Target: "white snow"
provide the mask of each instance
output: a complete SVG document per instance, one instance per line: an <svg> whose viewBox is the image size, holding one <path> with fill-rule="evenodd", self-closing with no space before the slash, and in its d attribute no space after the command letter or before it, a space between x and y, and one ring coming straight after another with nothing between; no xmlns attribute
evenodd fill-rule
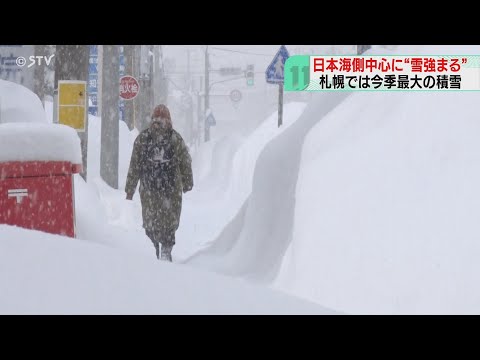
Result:
<svg viewBox="0 0 480 360"><path fill-rule="evenodd" d="M373 314L457 314L480 313L480 289L477 285L477 276L480 272L480 234L478 223L480 216L480 167L480 156L478 110L480 92L436 93L411 93L355 93L315 126L305 141L297 184L293 236L275 285L291 293L348 313ZM415 49L417 54L479 54L480 46ZM413 53L400 47L396 52Z"/></svg>
<svg viewBox="0 0 480 360"><path fill-rule="evenodd" d="M204 248L219 236L227 224L235 218L252 191L253 176L257 159L264 147L273 139L279 136L295 123L305 108L305 103L294 102L284 105L284 122L282 127L278 127L278 117L277 112L272 113L248 138L233 135L216 141L212 148L207 145L207 151L212 153L210 172L197 183L197 177L194 172L195 185L193 191L185 194L180 226L177 232L178 243L174 249L174 253L180 261L186 259L199 249ZM202 166L194 165L194 169ZM194 157L194 161L200 157Z"/></svg>
<svg viewBox="0 0 480 360"><path fill-rule="evenodd" d="M160 262L155 258L153 246L141 227L141 209L137 191L134 201L126 201L123 191L133 143L138 131L129 132L124 123L120 121L119 190L110 188L99 177L101 119L89 115L88 184L79 175L75 175L75 199L77 240L49 234L0 225L0 313L32 314L135 313L275 314L329 314L334 312L312 303L297 299L274 290L192 268L186 264L179 265ZM185 200L184 205L192 214L199 215L198 219L187 218L181 222L186 231L178 234L177 244L184 244L184 256L191 255L210 240L209 233L197 227L198 222L207 222L217 214L221 215L213 230L218 233L242 205L251 190L254 164L262 148L295 121L303 110L305 104L290 104L285 107L284 128L276 128L276 112L244 143L242 137L234 134L222 140L211 141L214 147L202 146L193 159L209 159L202 164L194 163L194 167L203 169L204 174L193 192L189 194L198 202ZM55 160L54 153L70 157L56 136L63 137L66 143L72 144L72 133L80 147L76 132L69 128L71 134L60 134L60 125L46 124L42 127L23 124L3 124L4 134L8 139L22 131L23 143L4 145L17 160L27 160L35 153L35 158ZM206 210L198 212L193 207L204 204L200 201L206 198L204 191L213 196L220 195L220 200ZM48 123L52 122L52 105L46 102L47 115L37 112L38 118L43 117ZM174 252L174 261L181 261L182 248L179 255ZM186 242L184 234L193 235ZM224 206L230 206L231 210L225 211ZM41 142L49 136L49 142Z"/></svg>
<svg viewBox="0 0 480 360"><path fill-rule="evenodd" d="M328 93L322 100L309 105L305 108L303 104L299 107L290 126L278 129L276 112L267 120L274 136L268 136L262 147L244 146L244 155L238 158L236 153L235 158L239 164L245 163L245 167L237 166L237 177L232 181L231 194L238 194L242 202L238 202L234 216L224 222L220 233L211 234L212 243L210 247L188 259L188 263L229 275L246 277L253 280L270 281L276 276L286 249L291 239L291 233L295 203L295 188L302 144L305 136L318 119L312 115L320 117L327 113L346 97L347 93ZM230 213L231 203L224 203L216 219L222 219L222 214ZM262 135L252 135L252 138L263 139ZM209 220L204 223L212 226L215 222ZM250 169L244 176L242 173L243 169Z"/></svg>
<svg viewBox="0 0 480 360"><path fill-rule="evenodd" d="M282 126L278 128L278 114L276 111L262 123L245 141L233 157L233 165L231 171L231 177L230 186L227 192L229 196L234 197L237 211L250 194L252 190L253 177L257 160L260 154L267 144L275 138L279 136L298 120L298 119L305 109L307 104L299 102L293 102L285 105L283 117Z"/></svg>
<svg viewBox="0 0 480 360"><path fill-rule="evenodd" d="M291 297L277 291L181 265L159 262L154 255L154 248L141 227L141 209L138 202L126 201L122 187L118 190L109 188L99 177L99 156L100 118L89 117L89 183L85 182L79 175L75 175L75 197L77 240L8 226L0 225L0 314L331 314L335 312L312 303ZM125 180L131 149L136 132L130 132L120 123L121 139L125 149L120 153L121 183Z"/></svg>
<svg viewBox="0 0 480 360"><path fill-rule="evenodd" d="M334 314L334 312L312 303L242 281L192 269L187 266L161 262L98 244L4 225L0 225L0 314Z"/></svg>
<svg viewBox="0 0 480 360"><path fill-rule="evenodd" d="M230 120L215 107L219 127L212 134L212 140L192 151L195 186L184 198L182 216L173 253L174 264L157 262L152 244L142 229L140 200L137 191L133 201L125 201L124 188L133 142L138 132L130 130L120 121L119 190L108 187L99 176L101 118L89 116L88 182L75 175L77 227L78 239L69 239L0 225L0 313L326 313L328 308L355 314L480 313L480 290L476 285L476 274L480 273L480 233L477 225L480 214L480 169L480 149L476 135L480 132L477 107L480 97L479 93L377 93L364 93L313 93L309 104L291 103L284 105L284 127L277 128L277 112L272 113L255 131L239 131L245 124L239 122L244 112L235 113ZM365 54L479 54L480 47L375 46ZM317 303L305 302L286 296L285 292ZM51 105L46 103L47 119L51 119ZM251 284L246 279L261 283Z"/></svg>
<svg viewBox="0 0 480 360"><path fill-rule="evenodd" d="M0 124L4 123L19 122L36 122L45 123L46 121L42 104L37 95L27 88L18 84L0 79Z"/></svg>
<svg viewBox="0 0 480 360"><path fill-rule="evenodd" d="M82 164L80 140L75 130L70 127L59 124L37 123L19 123L8 123L0 124L0 162L15 161L33 161L37 160L52 161L68 161L74 164Z"/></svg>
<svg viewBox="0 0 480 360"><path fill-rule="evenodd" d="M88 179L94 180L100 178L100 162L101 140L101 118L96 116L89 115L88 124L89 129L88 148L88 158L87 162L88 170ZM122 144L119 148L119 189L123 191L125 187L126 178L130 161L131 153L133 146L133 142L138 134L138 130L130 131L124 121L119 121L119 144Z"/></svg>
<svg viewBox="0 0 480 360"><path fill-rule="evenodd" d="M111 189L99 178L100 118L89 116L89 183L85 182L79 175L75 175L75 196L77 233L78 239L72 239L0 225L0 238L10 240L0 242L0 267L9 271L0 271L0 287L7 296L0 296L0 313L107 314L312 314L331 314L335 312L312 303L303 301L271 289L197 269L193 269L188 265L168 264L158 261L154 255L154 248L141 227L141 209L137 193L133 201L126 201L123 187L130 158L133 141L138 133L130 131L120 122L120 135L123 148L120 154L120 190ZM226 175L213 165L209 174L210 181L218 186ZM304 104L296 104L287 120L292 121L298 116ZM254 142L259 148L251 151L260 151L267 141L264 134ZM246 162L245 172L252 171L250 159ZM182 225L191 228L192 224L185 221ZM271 137L275 136L275 128L271 127ZM186 200L184 206L196 206ZM212 214L204 213L204 219ZM3 256L8 257L9 261L4 261ZM183 240L178 236L178 244Z"/></svg>

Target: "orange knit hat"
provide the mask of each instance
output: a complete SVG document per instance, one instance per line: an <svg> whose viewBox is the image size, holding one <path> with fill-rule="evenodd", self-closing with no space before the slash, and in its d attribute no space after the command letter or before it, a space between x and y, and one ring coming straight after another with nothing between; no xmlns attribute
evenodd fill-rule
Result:
<svg viewBox="0 0 480 360"><path fill-rule="evenodd" d="M171 118L169 110L166 105L162 104L160 104L155 107L153 111L152 118L160 118L158 117L165 118L171 120Z"/></svg>

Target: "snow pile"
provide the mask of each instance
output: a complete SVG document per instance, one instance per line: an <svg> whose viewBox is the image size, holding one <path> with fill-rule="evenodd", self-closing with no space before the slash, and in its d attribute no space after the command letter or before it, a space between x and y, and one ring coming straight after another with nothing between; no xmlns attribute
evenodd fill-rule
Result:
<svg viewBox="0 0 480 360"><path fill-rule="evenodd" d="M350 313L392 313L447 314L480 313L480 288L475 285L480 271L480 230L478 226L480 215L480 154L478 108L480 92L437 93L419 92L411 93L370 93L353 93L340 107L321 120L309 134L304 144L297 186L293 239L285 256L276 285L289 292ZM480 47L466 47L424 48L423 54L479 54ZM396 52L413 53L401 48Z"/></svg>
<svg viewBox="0 0 480 360"><path fill-rule="evenodd" d="M0 314L334 314L335 312L312 303L271 290L248 284L242 281L204 272L184 266L151 260L97 244L84 242L65 237L0 225Z"/></svg>
<svg viewBox="0 0 480 360"><path fill-rule="evenodd" d="M75 201L76 229L77 239L90 240L112 245L116 242L108 240L112 235L108 236L108 233L111 233L111 228L108 224L108 221L105 210L100 201L97 192L94 187L86 183L80 175L76 174L74 177Z"/></svg>
<svg viewBox="0 0 480 360"><path fill-rule="evenodd" d="M46 123L46 118L45 113L41 102L37 95L27 88L18 84L0 79L0 124L4 123L19 122L37 122Z"/></svg>
<svg viewBox="0 0 480 360"><path fill-rule="evenodd" d="M215 146L218 140L217 139L213 139L208 142L204 142L198 148L194 149L196 151L191 153L192 159L192 167L193 173L195 177L195 185L202 182L206 176L208 176L211 170L212 158Z"/></svg>
<svg viewBox="0 0 480 360"><path fill-rule="evenodd" d="M245 277L253 280L270 282L276 276L291 238L295 200L295 190L302 144L308 132L322 116L330 111L349 94L348 93L326 93L322 100L306 106L301 104L288 128L276 136L268 136L266 129L255 134L235 156L231 196L219 211L218 217L223 218L230 216L222 225L221 232L214 235L212 245L188 259L188 263L226 274ZM278 129L276 113L269 118L270 133L276 134L273 129ZM209 220L209 224L215 224L215 220Z"/></svg>
<svg viewBox="0 0 480 360"><path fill-rule="evenodd" d="M260 154L267 144L273 139L279 136L298 120L298 119L305 109L307 104L300 102L294 102L284 105L284 112L282 126L278 128L278 114L276 111L264 121L246 140L235 154L232 163L230 188L228 189L227 194L229 201L233 201L236 206L237 211L251 193L255 166Z"/></svg>
<svg viewBox="0 0 480 360"><path fill-rule="evenodd" d="M248 198L252 190L253 176L255 169L255 165L260 154L270 141L284 134L298 119L306 107L305 103L293 102L284 105L283 127L278 127L278 117L277 112L273 112L251 135L245 138L233 135L216 141L212 152L210 172L197 182L196 181L193 191L185 194L181 220L177 235L178 241L173 253L180 259L185 259L200 249L204 248L216 239L221 233L229 222L234 219ZM196 173L193 178L197 180Z"/></svg>
<svg viewBox="0 0 480 360"><path fill-rule="evenodd" d="M100 163L101 141L101 117L89 115L88 122L89 133L88 144L88 181L100 178ZM128 171L134 141L139 132L136 129L131 132L125 122L119 120L119 188L123 193L125 186L126 178Z"/></svg>
<svg viewBox="0 0 480 360"><path fill-rule="evenodd" d="M36 160L55 161L69 161L75 164L82 164L80 140L75 130L67 126L59 124L35 123L7 123L5 124L0 124L0 162L13 161L32 161Z"/></svg>

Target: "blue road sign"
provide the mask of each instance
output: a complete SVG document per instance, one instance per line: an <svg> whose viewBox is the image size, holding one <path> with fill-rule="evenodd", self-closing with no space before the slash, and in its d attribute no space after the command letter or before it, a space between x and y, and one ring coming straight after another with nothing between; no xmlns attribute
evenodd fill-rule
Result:
<svg viewBox="0 0 480 360"><path fill-rule="evenodd" d="M98 111L98 81L99 83L98 74L98 45L90 45L89 68L89 80L88 84L89 102L89 108L88 112L92 115L99 116ZM125 72L125 64L124 51L123 46L120 47L119 66L119 78L123 76ZM124 116L125 108L125 104L123 99L119 99L119 116L120 120L125 121Z"/></svg>
<svg viewBox="0 0 480 360"><path fill-rule="evenodd" d="M98 114L98 97L97 99L98 93L98 50L97 45L90 45L89 68L89 74L88 91L90 103L88 113L97 116Z"/></svg>
<svg viewBox="0 0 480 360"><path fill-rule="evenodd" d="M267 83L278 84L284 82L284 66L286 61L289 56L288 51L284 45L282 45L271 63L268 67L266 71L266 79Z"/></svg>
<svg viewBox="0 0 480 360"><path fill-rule="evenodd" d="M216 121L214 115L213 117L213 113L210 112L209 116L208 114L206 121L207 119L207 124L210 126L214 126L216 125Z"/></svg>

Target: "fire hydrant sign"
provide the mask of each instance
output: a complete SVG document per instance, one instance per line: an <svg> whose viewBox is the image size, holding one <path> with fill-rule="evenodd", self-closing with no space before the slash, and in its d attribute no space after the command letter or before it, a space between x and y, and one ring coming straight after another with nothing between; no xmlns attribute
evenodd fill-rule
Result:
<svg viewBox="0 0 480 360"><path fill-rule="evenodd" d="M121 77L120 82L120 87L119 91L120 95L121 98L127 100L131 100L135 98L138 94L140 87L138 81L133 77L128 75L126 76Z"/></svg>
<svg viewBox="0 0 480 360"><path fill-rule="evenodd" d="M84 132L85 128L87 112L87 100L86 81L66 80L60 80L58 83L58 107L57 111L58 117L58 123L69 126L75 129L79 132Z"/></svg>

